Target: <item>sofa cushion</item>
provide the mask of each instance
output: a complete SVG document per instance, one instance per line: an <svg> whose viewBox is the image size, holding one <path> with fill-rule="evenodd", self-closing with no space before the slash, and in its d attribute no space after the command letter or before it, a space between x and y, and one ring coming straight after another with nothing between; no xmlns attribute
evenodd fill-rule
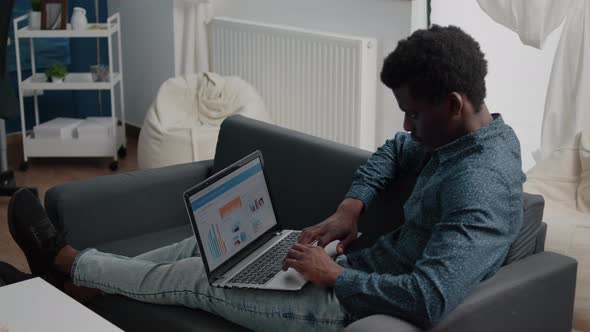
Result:
<svg viewBox="0 0 590 332"><path fill-rule="evenodd" d="M90 247L96 247L107 242L125 240L139 234L152 233L171 228L189 225L189 220L182 194L186 190L205 179L210 173L213 160L171 166L162 168L137 171L93 178L61 184L49 189L45 195L45 205L49 218L59 228L64 229L68 232L67 241L75 248L82 249Z"/></svg>
<svg viewBox="0 0 590 332"><path fill-rule="evenodd" d="M169 228L157 232L149 233L121 240L101 244L96 246L99 251L131 257L139 255L154 249L169 245L183 240L190 236L194 236L190 226L188 223L184 226Z"/></svg>
<svg viewBox="0 0 590 332"><path fill-rule="evenodd" d="M222 123L214 161L213 171L217 172L256 150L260 150L263 155L265 171L279 222L287 229L300 229L318 223L332 214L340 203L349 189L353 175L359 166L363 165L370 156L370 152L255 120L239 115L232 115Z"/></svg>
<svg viewBox="0 0 590 332"><path fill-rule="evenodd" d="M523 193L523 223L520 232L518 236L511 246L505 261L505 265L509 264L514 261L521 259L539 251L543 251L543 245L538 242L544 242L544 236L539 237L539 234L544 235L545 228L543 226L542 220L543 216L544 202L543 196Z"/></svg>
<svg viewBox="0 0 590 332"><path fill-rule="evenodd" d="M140 332L149 331L172 331L176 332L191 331L250 331L220 317L201 310L188 308L179 306L163 305L159 305L140 302L117 295L107 295L96 298L89 306L90 309L125 331L130 332L136 331Z"/></svg>

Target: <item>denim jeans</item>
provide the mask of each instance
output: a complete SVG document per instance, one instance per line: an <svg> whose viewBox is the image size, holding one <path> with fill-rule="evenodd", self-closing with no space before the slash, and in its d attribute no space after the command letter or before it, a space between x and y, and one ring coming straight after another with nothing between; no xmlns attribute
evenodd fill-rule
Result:
<svg viewBox="0 0 590 332"><path fill-rule="evenodd" d="M319 331L340 330L352 321L351 317L340 304L333 289L324 288L309 284L299 291L294 292L210 287L202 260L198 255L198 249L194 236L177 243L151 251L133 258L100 252L95 249L84 250L76 257L71 273L74 285L99 289L105 293L122 295L139 301L160 304L179 305L204 310L250 329L258 331L282 330Z"/></svg>

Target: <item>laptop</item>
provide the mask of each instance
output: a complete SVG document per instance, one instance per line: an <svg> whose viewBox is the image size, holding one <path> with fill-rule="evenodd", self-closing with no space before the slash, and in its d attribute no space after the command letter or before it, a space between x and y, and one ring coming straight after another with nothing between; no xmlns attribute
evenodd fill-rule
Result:
<svg viewBox="0 0 590 332"><path fill-rule="evenodd" d="M297 240L301 231L284 230L278 221L263 166L263 159L260 151L256 151L186 191L184 197L192 228L195 234L210 285L217 287L231 287L282 290L300 290L307 282L300 273L291 268L282 272L282 261L291 247ZM335 257L337 241L334 241L324 248L330 256Z"/></svg>

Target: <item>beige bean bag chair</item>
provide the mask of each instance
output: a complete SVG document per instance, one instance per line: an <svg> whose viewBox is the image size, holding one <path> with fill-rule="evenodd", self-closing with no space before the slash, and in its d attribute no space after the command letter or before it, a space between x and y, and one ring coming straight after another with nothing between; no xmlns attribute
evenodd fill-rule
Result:
<svg viewBox="0 0 590 332"><path fill-rule="evenodd" d="M540 162L527 173L527 181L524 186L526 192L542 194L545 199L544 220L548 225L548 229L545 250L558 252L573 257L579 261L578 271L574 319L577 325L590 326L590 317L586 314L590 304L590 131L583 131L577 135L573 147L556 150L546 159Z"/></svg>
<svg viewBox="0 0 590 332"><path fill-rule="evenodd" d="M225 118L233 114L239 114L270 123L271 119L265 108L263 100L252 86L238 77L225 77L212 73L201 73L182 77L176 77L168 80L161 86L157 96L146 116L140 135L138 145L138 161L140 169L153 168L200 160L213 159L220 125Z"/></svg>

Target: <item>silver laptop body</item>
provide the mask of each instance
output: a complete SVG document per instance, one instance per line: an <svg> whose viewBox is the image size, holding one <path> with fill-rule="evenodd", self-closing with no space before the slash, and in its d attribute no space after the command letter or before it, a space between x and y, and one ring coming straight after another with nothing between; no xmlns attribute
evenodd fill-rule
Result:
<svg viewBox="0 0 590 332"><path fill-rule="evenodd" d="M210 285L218 287L235 287L280 290L300 290L307 282L300 273L291 268L286 271L278 270L288 250L298 237L299 231L283 230L278 222L263 168L262 152L256 151L186 191L183 195L189 217L200 251ZM330 255L335 256L336 241L325 247Z"/></svg>

